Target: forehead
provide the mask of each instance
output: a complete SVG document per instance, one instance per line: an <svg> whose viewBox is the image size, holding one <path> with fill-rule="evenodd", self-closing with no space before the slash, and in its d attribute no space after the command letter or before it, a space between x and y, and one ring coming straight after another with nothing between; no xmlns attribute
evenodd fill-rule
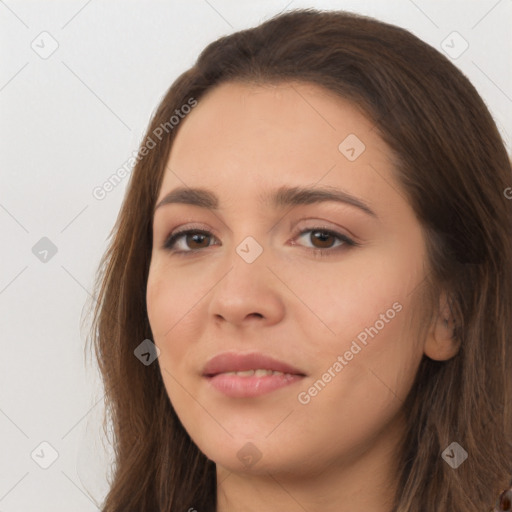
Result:
<svg viewBox="0 0 512 512"><path fill-rule="evenodd" d="M246 147L261 146L260 141L270 141L279 135L281 146L285 144L300 146L308 139L310 145L324 140L326 146L341 140L350 133L363 137L367 134L371 137L371 144L382 143L372 131L374 127L373 122L366 117L358 106L322 87L309 83L252 84L233 82L228 82L214 88L201 98L197 106L182 123L173 147L175 153L180 151L180 146L186 143L192 143L200 147L204 145L211 146L213 141L220 143L222 147L231 147L237 142L243 139ZM251 135L255 136L252 141L247 138ZM276 146L267 149L278 150ZM231 137L229 141L225 140L227 136Z"/></svg>
<svg viewBox="0 0 512 512"><path fill-rule="evenodd" d="M392 166L389 149L377 134L373 124L356 105L317 85L301 83L264 84L260 85L229 82L216 87L207 93L181 123L170 154L160 196L174 186L208 186L220 190L234 189L240 197L244 192L287 185L310 186L321 181L323 185L343 187L357 193L381 193L382 179L376 179L376 171L389 180Z"/></svg>

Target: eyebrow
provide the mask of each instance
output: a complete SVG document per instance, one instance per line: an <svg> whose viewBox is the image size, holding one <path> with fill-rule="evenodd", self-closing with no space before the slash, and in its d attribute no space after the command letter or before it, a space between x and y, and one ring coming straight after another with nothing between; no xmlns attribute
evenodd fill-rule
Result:
<svg viewBox="0 0 512 512"><path fill-rule="evenodd" d="M346 204L357 208L374 218L378 218L375 212L361 199L339 189L331 187L316 187L312 188L300 187L288 187L284 186L277 189L269 196L259 196L261 202L276 209L292 206L306 205L330 201ZM165 205L179 203L192 205L211 210L219 210L219 201L217 196L212 192L206 189L202 188L178 187L167 194L155 207L154 212L161 207Z"/></svg>

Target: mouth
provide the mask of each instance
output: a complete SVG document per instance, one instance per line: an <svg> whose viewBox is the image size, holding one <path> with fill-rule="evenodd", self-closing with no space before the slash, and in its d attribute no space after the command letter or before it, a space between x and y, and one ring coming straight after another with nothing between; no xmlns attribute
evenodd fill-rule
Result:
<svg viewBox="0 0 512 512"><path fill-rule="evenodd" d="M203 376L213 388L227 396L240 398L257 396L274 391L302 380L307 375L303 371L285 362L258 353L240 354L228 352L217 355L208 361L203 370Z"/></svg>

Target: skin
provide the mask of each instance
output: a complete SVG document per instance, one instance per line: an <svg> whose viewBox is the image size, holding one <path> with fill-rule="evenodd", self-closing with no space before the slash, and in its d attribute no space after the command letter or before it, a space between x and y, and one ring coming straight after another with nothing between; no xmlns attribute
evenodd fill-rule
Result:
<svg viewBox="0 0 512 512"><path fill-rule="evenodd" d="M260 85L228 83L211 90L182 122L171 152L157 202L177 186L208 188L220 198L218 212L187 204L169 204L156 209L153 226L154 242L147 287L147 307L154 340L161 352L158 360L168 396L182 423L198 448L217 465L218 512L271 511L390 511L396 484L396 453L406 425L401 409L423 355L439 360L451 358L457 351L442 320L435 321L421 340L414 318L418 292L425 277L426 249L422 229L394 176L390 150L377 134L373 124L354 105L317 86L303 83ZM206 361L227 349L243 353L258 351L294 365L308 375L301 381L259 397L231 398L210 387L201 374ZM334 186L362 199L377 215L377 219L350 205L328 202L275 209L258 201L260 196L282 186ZM298 394L309 389L347 351L360 332L374 324L396 302L403 307L308 404L299 403ZM211 231L211 236L198 241L183 235L174 249L197 252L180 255L161 248L171 233L187 228ZM354 162L349 161L337 148L348 134L355 134L367 147ZM342 242L330 237L322 244L313 236L318 226L345 234L362 245L335 250ZM264 251L253 263L247 263L235 250L248 235L254 238ZM251 441L262 458L246 468L237 455ZM312 254L322 247L333 252L320 258ZM440 308L447 317L444 299L440 299Z"/></svg>

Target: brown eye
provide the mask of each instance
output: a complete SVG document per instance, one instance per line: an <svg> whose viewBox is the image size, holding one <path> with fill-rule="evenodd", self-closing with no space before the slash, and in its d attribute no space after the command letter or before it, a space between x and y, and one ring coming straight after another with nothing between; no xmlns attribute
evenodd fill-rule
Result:
<svg viewBox="0 0 512 512"><path fill-rule="evenodd" d="M193 252L196 250L207 248L210 244L212 236L210 232L197 230L186 230L174 234L169 237L165 243L163 248L170 251L181 252L185 253L189 252ZM175 246L179 246L176 249Z"/></svg>
<svg viewBox="0 0 512 512"><path fill-rule="evenodd" d="M193 234L186 234L185 239L187 246L192 249L201 248L207 247L209 244L204 245L204 241L210 238L208 235L200 233L195 233Z"/></svg>
<svg viewBox="0 0 512 512"><path fill-rule="evenodd" d="M351 246L360 245L346 236L340 233L323 228L318 227L304 230L299 233L297 238L302 238L310 244L312 245L306 247L315 253L324 254L334 253L338 250L345 250Z"/></svg>
<svg viewBox="0 0 512 512"><path fill-rule="evenodd" d="M311 240L319 243L316 247L321 248L329 248L333 246L335 242L335 238L330 232L326 231L314 230L316 231L311 231L312 235Z"/></svg>

